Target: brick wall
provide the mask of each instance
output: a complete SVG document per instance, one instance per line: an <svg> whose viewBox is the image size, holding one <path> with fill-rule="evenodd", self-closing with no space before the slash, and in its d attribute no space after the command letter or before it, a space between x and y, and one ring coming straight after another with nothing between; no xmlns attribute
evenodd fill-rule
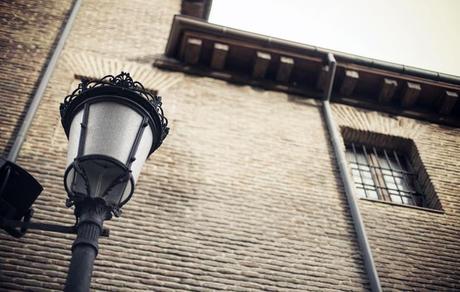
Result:
<svg viewBox="0 0 460 292"><path fill-rule="evenodd" d="M18 127L18 123L23 117L30 98L36 85L37 80L49 56L49 52L53 46L71 4L70 0L64 1L0 1L0 59L1 63L0 78L0 153L6 156L11 145Z"/></svg>
<svg viewBox="0 0 460 292"><path fill-rule="evenodd" d="M114 2L110 0L85 0L77 18L77 22L72 32L71 37L66 47L67 51L76 52L83 52L120 60L126 60L152 64L155 55L163 53L168 37L170 28L174 14L178 14L180 10L180 0L158 1L159 0L149 1L144 0L120 1Z"/></svg>
<svg viewBox="0 0 460 292"><path fill-rule="evenodd" d="M75 75L97 78L124 70L132 73L133 77L164 96L164 106L172 130L162 146L145 165L132 200L125 206L123 216L106 223L111 230L111 237L101 239L92 284L93 291L214 291L224 289L234 291L310 291L367 290L368 286L342 186L319 106L315 101L206 78L193 77L155 69L151 64L155 55L163 52L173 15L180 10L180 1L107 1L85 0L17 162L26 168L46 187L35 205L35 220L66 224L75 222L71 210L64 207L66 195L62 184L67 144L59 119L59 103L75 83ZM459 136L458 130L341 106L333 106L340 125L406 137L413 139L445 209L445 215L366 201L360 202L377 265L385 290L434 290L453 289L458 281L458 258L459 202L457 194L459 159L448 159L458 154ZM74 236L35 231L18 240L0 233L0 291L61 291L64 284ZM32 79L29 93L22 93L22 99L1 99L0 102L16 102L18 111L1 106L0 126L6 129L0 141L5 149L37 76ZM1 31L1 40L35 29L33 23L25 20L25 29L10 24ZM57 15L64 16L69 6L55 4ZM15 68L15 58L2 58L6 65ZM38 73L46 54L35 64ZM57 31L61 23L49 21ZM13 73L15 79L31 75ZM18 61L28 54L18 51ZM8 5L22 11L17 3ZM53 9L44 9L42 13L52 13ZM8 75L0 75L6 81Z"/></svg>
<svg viewBox="0 0 460 292"><path fill-rule="evenodd" d="M460 201L458 189L460 182L460 129L437 125L402 117L335 104L334 109L339 126L345 126L360 130L411 139L415 144L422 162L445 212L437 213L375 202L360 200L361 209L376 262L377 268L384 290L420 291L424 290L433 291L449 290L453 291L460 289Z"/></svg>

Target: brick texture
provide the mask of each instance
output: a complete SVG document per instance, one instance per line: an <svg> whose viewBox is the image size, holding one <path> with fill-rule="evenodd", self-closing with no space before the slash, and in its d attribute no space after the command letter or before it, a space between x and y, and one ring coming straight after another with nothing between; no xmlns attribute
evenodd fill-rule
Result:
<svg viewBox="0 0 460 292"><path fill-rule="evenodd" d="M30 98L36 85L37 80L45 64L67 14L71 0L63 1L0 1L0 59L1 63L0 80L0 153L6 155L12 142L14 135L18 129L18 123L23 117Z"/></svg>
<svg viewBox="0 0 460 292"><path fill-rule="evenodd" d="M163 53L168 37L173 15L180 12L180 0L156 1L136 0L114 2L110 0L84 1L67 47L68 51L91 53L115 59L152 63L155 55Z"/></svg>
<svg viewBox="0 0 460 292"><path fill-rule="evenodd" d="M66 224L75 222L71 210L64 207L66 195L62 184L67 146L66 138L59 121L58 105L75 84L75 76L98 77L128 70L138 80L164 97L164 106L172 131L160 149L149 159L143 169L133 198L124 208L123 216L106 222L111 231L110 238L102 238L92 281L92 291L350 291L363 291L369 288L342 186L318 102L284 94L156 69L151 66L154 55L163 53L173 15L180 11L180 1L107 1L85 0L55 72L50 82L17 162L30 171L46 188L35 204L35 220ZM414 139L445 212L440 214L361 200L360 204L384 290L455 290L459 282L459 203L457 187L459 183L459 130L337 105L333 106L339 125ZM70 249L74 236L36 231L31 231L20 240L0 234L0 291L62 291L70 258ZM28 19L20 28L10 22L19 12L27 16L26 4L8 3L0 5L5 25L0 30L2 44L13 35L12 48L34 36L46 52L29 63L39 73L54 39ZM38 76L10 71L14 78L30 78L30 88L16 99L2 97L0 115L2 149L6 148ZM54 14L56 19L45 17L56 33L69 6L56 1L45 5L40 15ZM14 68L28 53L11 49L17 56L1 58L7 68ZM1 93L13 98L8 81L0 84ZM7 74L1 73L2 82L9 79ZM14 102L17 109L3 107Z"/></svg>
<svg viewBox="0 0 460 292"><path fill-rule="evenodd" d="M460 154L459 150L460 140L460 130L405 118L341 105L335 105L334 110L339 126L345 126L361 130L412 139L417 147L418 153L432 184L445 212L441 214L403 207L360 200L361 207L371 246L374 253L378 272L380 276L384 290L425 291L460 290L460 210L458 186L460 182Z"/></svg>

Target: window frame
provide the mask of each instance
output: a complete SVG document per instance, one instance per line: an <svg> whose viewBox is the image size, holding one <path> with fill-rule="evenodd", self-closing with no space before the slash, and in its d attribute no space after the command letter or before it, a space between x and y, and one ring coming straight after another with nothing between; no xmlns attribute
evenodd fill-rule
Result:
<svg viewBox="0 0 460 292"><path fill-rule="evenodd" d="M422 195L423 201L420 205L407 205L386 200L366 198L355 193L356 197L363 200L422 210L437 213L445 213L441 200L436 191L422 160L421 154L414 140L404 137L364 130L342 125L340 129L342 136L343 150L346 155L346 145L352 143L364 145L378 149L385 149L397 152L405 156L406 160L409 164L410 170L413 174L414 187L418 193ZM349 168L349 173L355 187L356 185L351 170L349 159L346 157Z"/></svg>
<svg viewBox="0 0 460 292"><path fill-rule="evenodd" d="M345 146L346 155L358 197L369 199L378 200L403 205L421 207L425 207L424 195L420 190L417 181L417 174L408 157L408 155L397 150L383 147L378 147L362 143L352 142L347 142Z"/></svg>

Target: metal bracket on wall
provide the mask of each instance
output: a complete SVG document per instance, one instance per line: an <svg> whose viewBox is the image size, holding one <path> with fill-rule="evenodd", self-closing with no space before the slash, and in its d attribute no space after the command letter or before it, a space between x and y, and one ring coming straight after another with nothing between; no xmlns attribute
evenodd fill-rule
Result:
<svg viewBox="0 0 460 292"><path fill-rule="evenodd" d="M23 221L14 220L0 217L0 228L5 229L11 235L18 238L24 236L27 230L30 229L40 230L54 232L72 234L76 234L77 230L76 226L67 226L54 224L35 222L29 222L33 214L33 209L30 209L29 213L25 216ZM109 237L109 229L105 228L102 231L101 236L105 237ZM21 228L18 231L17 228Z"/></svg>

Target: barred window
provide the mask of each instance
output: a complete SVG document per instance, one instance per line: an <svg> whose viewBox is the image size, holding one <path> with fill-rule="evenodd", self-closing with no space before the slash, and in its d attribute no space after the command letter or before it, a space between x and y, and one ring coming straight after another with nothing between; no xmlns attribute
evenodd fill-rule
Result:
<svg viewBox="0 0 460 292"><path fill-rule="evenodd" d="M407 205L420 206L424 206L423 197L417 190L416 174L409 160L405 155L394 150L386 149L380 149L375 147L354 143L348 143L346 147L347 158L350 164L353 177L357 191L358 196L366 198L393 202Z"/></svg>

